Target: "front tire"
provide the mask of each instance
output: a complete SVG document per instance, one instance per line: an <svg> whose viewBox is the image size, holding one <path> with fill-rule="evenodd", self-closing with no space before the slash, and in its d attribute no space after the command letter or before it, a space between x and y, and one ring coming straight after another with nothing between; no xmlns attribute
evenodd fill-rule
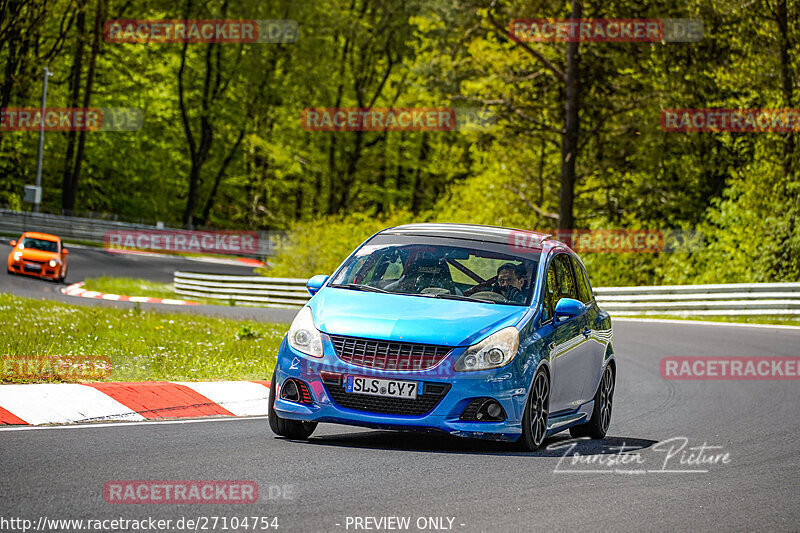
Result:
<svg viewBox="0 0 800 533"><path fill-rule="evenodd" d="M291 420L282 418L277 415L274 408L276 383L275 374L273 375L270 387L269 402L269 410L268 417L271 430L277 435L294 440L307 440L317 427L317 423Z"/></svg>
<svg viewBox="0 0 800 533"><path fill-rule="evenodd" d="M526 451L536 451L542 444L546 435L549 410L549 396L550 390L548 374L541 367L535 375L525 408L522 424L522 435L518 442L519 447Z"/></svg>
<svg viewBox="0 0 800 533"><path fill-rule="evenodd" d="M594 398L594 406L592 416L587 423L571 427L570 432L571 436L575 438L588 437L592 439L602 439L606 436L610 423L613 404L613 395L615 387L615 376L611 365L607 365L595 395Z"/></svg>

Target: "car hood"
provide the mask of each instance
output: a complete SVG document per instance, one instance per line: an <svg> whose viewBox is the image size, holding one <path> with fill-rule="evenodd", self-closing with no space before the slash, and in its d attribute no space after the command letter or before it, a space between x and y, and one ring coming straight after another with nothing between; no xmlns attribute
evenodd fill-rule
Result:
<svg viewBox="0 0 800 533"><path fill-rule="evenodd" d="M324 287L309 303L317 328L326 333L377 339L451 346L462 346L471 344L500 329L517 324L530 308L527 307L441 299L426 297L363 292L353 290Z"/></svg>
<svg viewBox="0 0 800 533"><path fill-rule="evenodd" d="M27 248L22 250L22 258L33 261L49 261L50 259L59 258L59 253L50 252Z"/></svg>

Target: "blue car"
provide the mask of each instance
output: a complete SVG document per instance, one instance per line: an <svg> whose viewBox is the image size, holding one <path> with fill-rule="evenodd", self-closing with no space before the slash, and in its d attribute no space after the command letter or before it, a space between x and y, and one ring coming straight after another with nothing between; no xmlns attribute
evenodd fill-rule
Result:
<svg viewBox="0 0 800 533"><path fill-rule="evenodd" d="M616 373L610 316L598 307L582 261L564 244L540 233L485 226L457 224L409 224L380 231L357 248L332 276L316 275L306 283L312 299L299 311L281 345L270 393L269 423L274 433L292 439L308 439L320 421L374 428L447 432L458 436L517 442L523 450L537 450L547 436L569 429L574 437L604 438L610 424Z"/></svg>

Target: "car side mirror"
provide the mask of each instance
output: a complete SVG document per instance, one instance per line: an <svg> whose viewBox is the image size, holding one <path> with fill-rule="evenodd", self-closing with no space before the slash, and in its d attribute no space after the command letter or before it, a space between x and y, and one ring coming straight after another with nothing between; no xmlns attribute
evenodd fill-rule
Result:
<svg viewBox="0 0 800 533"><path fill-rule="evenodd" d="M11 247L15 247L17 245L17 241L15 240L11 240L9 243L9 244Z"/></svg>
<svg viewBox="0 0 800 533"><path fill-rule="evenodd" d="M557 303L554 310L555 322L556 324L561 323L581 314L585 311L586 307L583 303L577 300L569 298L561 298Z"/></svg>
<svg viewBox="0 0 800 533"><path fill-rule="evenodd" d="M69 254L69 250L65 248L62 248L62 253L63 255L67 255Z"/></svg>
<svg viewBox="0 0 800 533"><path fill-rule="evenodd" d="M316 294L328 280L330 276L320 274L312 277L307 281L306 286L308 292L312 296Z"/></svg>

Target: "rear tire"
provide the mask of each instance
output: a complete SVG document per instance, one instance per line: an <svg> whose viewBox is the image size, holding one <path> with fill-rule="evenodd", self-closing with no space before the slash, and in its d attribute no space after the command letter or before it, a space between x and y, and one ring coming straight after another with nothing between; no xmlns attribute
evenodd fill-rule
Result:
<svg viewBox="0 0 800 533"><path fill-rule="evenodd" d="M275 374L273 375L270 387L269 402L269 410L268 417L271 430L277 435L294 440L307 440L317 427L317 423L291 420L282 418L277 415L274 408L276 383Z"/></svg>
<svg viewBox="0 0 800 533"><path fill-rule="evenodd" d="M606 436L610 423L613 404L613 395L615 387L615 377L614 372L611 366L607 365L597 390L594 397L594 408L589 422L579 425L571 427L569 431L572 437L576 438L587 437L594 439L602 439Z"/></svg>
<svg viewBox="0 0 800 533"><path fill-rule="evenodd" d="M532 387L526 402L522 425L522 435L516 444L524 451L536 451L542 444L546 436L549 411L549 399L550 387L548 375L541 367L535 374Z"/></svg>

